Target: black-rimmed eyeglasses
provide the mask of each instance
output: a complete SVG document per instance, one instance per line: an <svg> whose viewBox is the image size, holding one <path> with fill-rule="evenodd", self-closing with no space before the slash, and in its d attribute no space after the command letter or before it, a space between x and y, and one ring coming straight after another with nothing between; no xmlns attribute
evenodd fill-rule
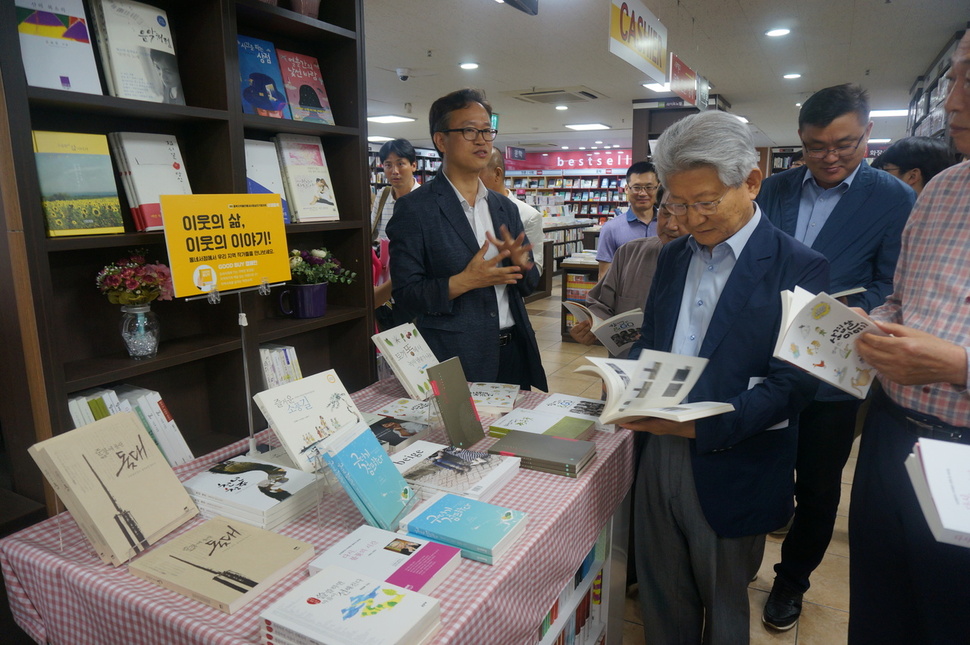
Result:
<svg viewBox="0 0 970 645"><path fill-rule="evenodd" d="M817 149L804 148L805 156L814 159L822 159L833 153L839 157L844 158L852 156L861 144L867 133L868 132L864 132L857 141L855 145L844 146L828 149Z"/></svg>
<svg viewBox="0 0 970 645"><path fill-rule="evenodd" d="M493 141L498 133L498 130L493 128L479 129L472 127L466 127L464 128L456 128L439 130L438 132L446 133L455 132L460 132L466 141L475 141L480 134L485 141Z"/></svg>

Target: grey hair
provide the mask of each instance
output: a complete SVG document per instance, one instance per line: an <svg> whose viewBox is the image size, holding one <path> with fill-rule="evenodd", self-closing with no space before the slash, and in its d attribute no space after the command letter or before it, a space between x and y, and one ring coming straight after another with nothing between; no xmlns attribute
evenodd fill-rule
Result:
<svg viewBox="0 0 970 645"><path fill-rule="evenodd" d="M759 157L748 126L735 116L721 111L705 111L679 120L665 130L659 138L653 160L660 182L666 184L668 176L701 167L711 167L715 169L721 182L726 186L736 188L742 185L754 168L758 166Z"/></svg>

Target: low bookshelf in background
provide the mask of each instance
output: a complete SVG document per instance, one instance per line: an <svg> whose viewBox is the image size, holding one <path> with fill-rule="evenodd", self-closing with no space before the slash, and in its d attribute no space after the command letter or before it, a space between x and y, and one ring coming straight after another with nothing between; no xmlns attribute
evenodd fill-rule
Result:
<svg viewBox="0 0 970 645"><path fill-rule="evenodd" d="M586 306L586 296L597 282L598 272L598 265L575 262L571 262L567 257L562 263L561 267L563 272L561 288L561 296L562 302L575 302ZM569 334L569 330L574 322L574 316L562 307L561 314L561 336L563 341L570 342L575 342Z"/></svg>

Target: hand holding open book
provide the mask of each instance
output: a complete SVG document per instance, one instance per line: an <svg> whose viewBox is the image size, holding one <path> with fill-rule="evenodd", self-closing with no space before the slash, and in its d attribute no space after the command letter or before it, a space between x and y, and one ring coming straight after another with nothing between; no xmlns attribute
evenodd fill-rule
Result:
<svg viewBox="0 0 970 645"><path fill-rule="evenodd" d="M598 317L587 307L578 303L565 301L561 304L574 316L577 322L592 321L590 330L612 355L618 355L629 349L639 337L639 331L643 321L643 311L639 308L618 314L604 320Z"/></svg>

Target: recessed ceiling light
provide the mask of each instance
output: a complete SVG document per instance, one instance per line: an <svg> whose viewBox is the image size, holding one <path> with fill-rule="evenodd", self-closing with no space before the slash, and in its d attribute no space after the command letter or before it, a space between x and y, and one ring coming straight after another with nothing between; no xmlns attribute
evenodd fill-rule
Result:
<svg viewBox="0 0 970 645"><path fill-rule="evenodd" d="M577 149L582 150L586 150L586 147L581 146Z"/></svg>
<svg viewBox="0 0 970 645"><path fill-rule="evenodd" d="M787 35L790 33L790 30L786 28L775 28L765 32L765 35L769 37L779 37Z"/></svg>
<svg viewBox="0 0 970 645"><path fill-rule="evenodd" d="M556 111L557 110L563 111L569 109L568 106L564 105L559 105L555 106Z"/></svg>
<svg viewBox="0 0 970 645"><path fill-rule="evenodd" d="M569 146L561 146L561 149L566 150L570 149L569 148Z"/></svg>
<svg viewBox="0 0 970 645"><path fill-rule="evenodd" d="M599 145L603 144L603 141L599 140L598 140L594 142L595 144Z"/></svg>
<svg viewBox="0 0 970 645"><path fill-rule="evenodd" d="M889 138L872 138L867 141L870 143L877 144L888 143L892 140Z"/></svg>
<svg viewBox="0 0 970 645"><path fill-rule="evenodd" d="M548 156L548 153L542 153L542 156Z"/></svg>
<svg viewBox="0 0 970 645"><path fill-rule="evenodd" d="M580 131L603 130L610 129L610 126L604 124L598 123L587 123L583 124L564 124L564 127L574 130Z"/></svg>
<svg viewBox="0 0 970 645"><path fill-rule="evenodd" d="M870 117L891 117L908 116L908 109L887 109L885 110L874 110L870 111Z"/></svg>
<svg viewBox="0 0 970 645"><path fill-rule="evenodd" d="M801 77L801 74L797 73L788 73L783 76L783 78L788 79L796 79Z"/></svg>
<svg viewBox="0 0 970 645"><path fill-rule="evenodd" d="M375 116L367 117L367 121L377 123L387 124L413 122L417 120L415 118L393 115L383 115L379 116Z"/></svg>
<svg viewBox="0 0 970 645"><path fill-rule="evenodd" d="M641 85L645 88L655 92L670 92L670 87L669 83L660 84L656 83L645 83Z"/></svg>
<svg viewBox="0 0 970 645"><path fill-rule="evenodd" d="M598 150L598 146L591 146L590 149L593 150Z"/></svg>
<svg viewBox="0 0 970 645"><path fill-rule="evenodd" d="M469 70L473 70L478 68L480 64L472 62L469 62L460 64L461 69Z"/></svg>
<svg viewBox="0 0 970 645"><path fill-rule="evenodd" d="M390 137L383 136L377 135L371 135L373 136L368 136L367 141L374 143L382 143L394 140Z"/></svg>

